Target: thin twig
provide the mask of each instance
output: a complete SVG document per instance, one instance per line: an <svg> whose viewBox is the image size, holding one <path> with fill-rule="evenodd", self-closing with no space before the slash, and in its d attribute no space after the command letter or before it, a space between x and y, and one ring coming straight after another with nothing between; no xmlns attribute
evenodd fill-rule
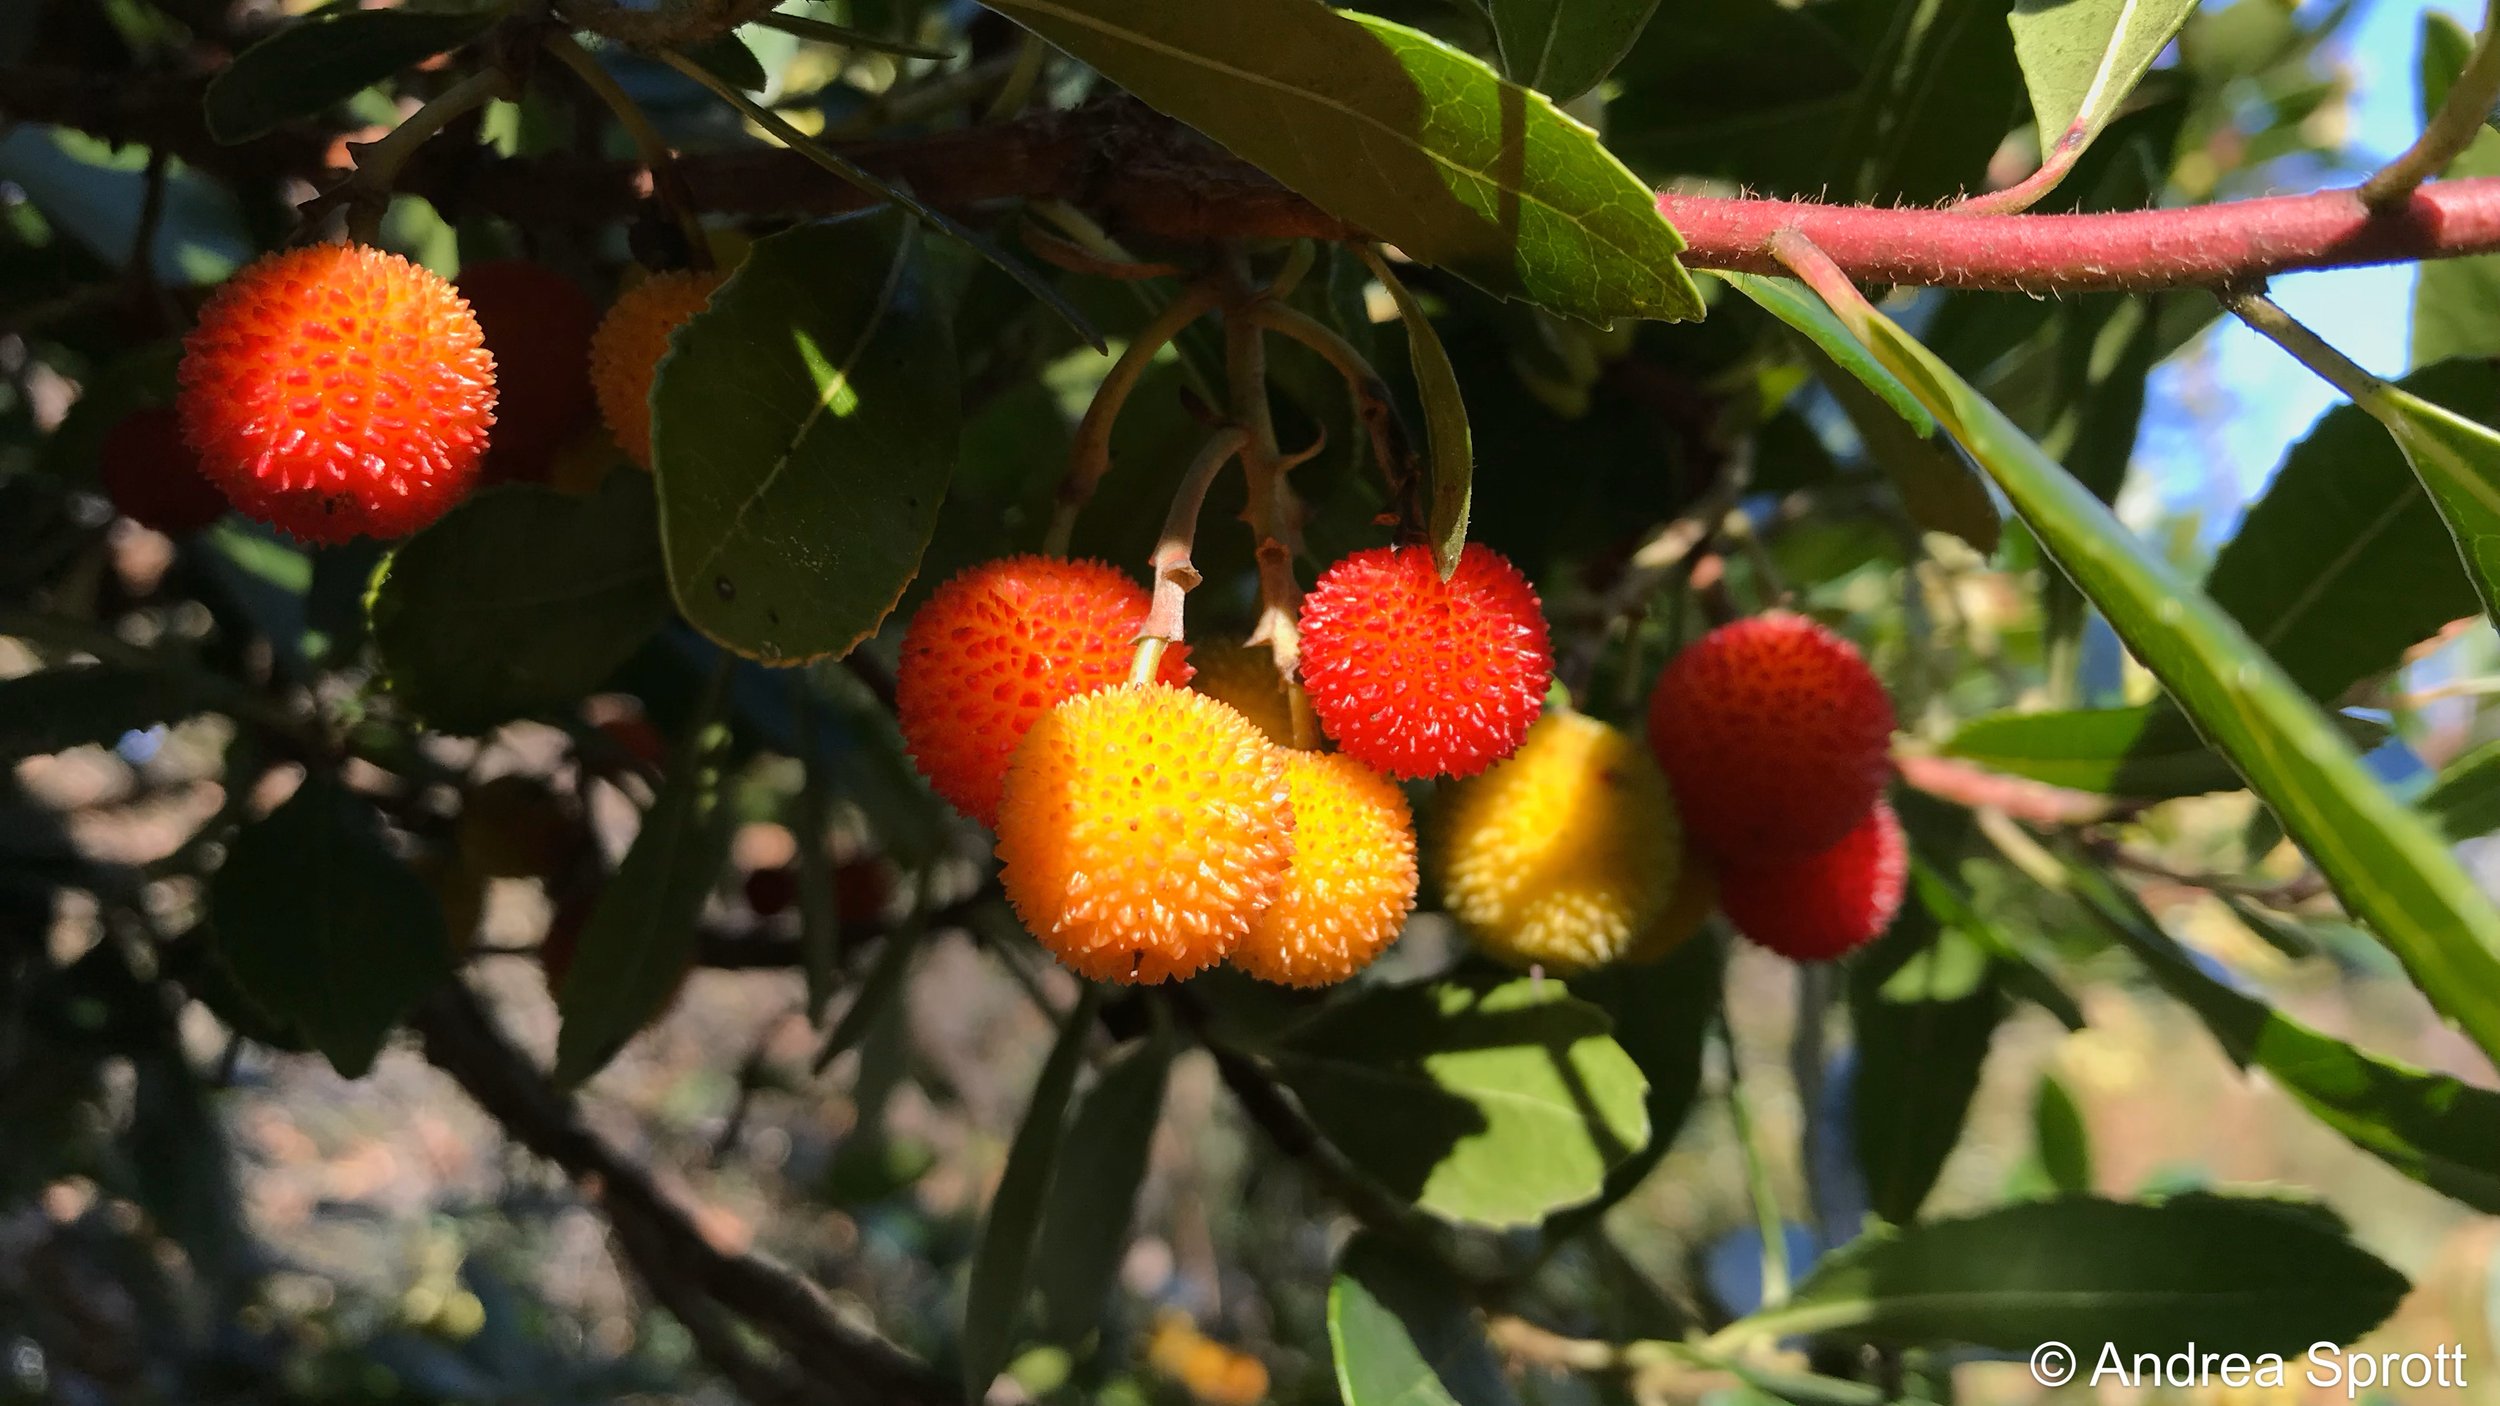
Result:
<svg viewBox="0 0 2500 1406"><path fill-rule="evenodd" d="M650 176L652 189L677 224L693 267L701 270L711 267L709 243L672 148L641 108L599 61L568 33L551 30L544 44L610 111L632 140Z"/></svg>
<svg viewBox="0 0 2500 1406"><path fill-rule="evenodd" d="M2359 200L2372 209L2383 210L2403 203L2420 186L2444 172L2474 140L2500 98L2500 0L2490 0L2482 30L2463 69L2413 145L2368 178L2358 189Z"/></svg>
<svg viewBox="0 0 2500 1406"><path fill-rule="evenodd" d="M2349 359L2259 291L2245 291L2223 295L2223 304L2234 316L2272 341L2373 415L2383 419L2389 412L2387 383Z"/></svg>
<svg viewBox="0 0 2500 1406"><path fill-rule="evenodd" d="M1192 561L1198 519L1215 476L1250 442L1250 433L1238 425L1222 427L1200 448L1175 492L1160 539L1150 561L1153 578L1151 607L1140 630L1129 682L1139 684L1154 680L1168 647L1185 639L1184 610L1185 595L1203 580Z"/></svg>
<svg viewBox="0 0 2500 1406"><path fill-rule="evenodd" d="M1203 283L1184 288L1123 350L1099 386L1073 437L1067 476L1062 481L1055 514L1045 539L1044 552L1064 555L1079 514L1109 469L1111 436L1121 409L1160 351L1219 302L1219 291Z"/></svg>

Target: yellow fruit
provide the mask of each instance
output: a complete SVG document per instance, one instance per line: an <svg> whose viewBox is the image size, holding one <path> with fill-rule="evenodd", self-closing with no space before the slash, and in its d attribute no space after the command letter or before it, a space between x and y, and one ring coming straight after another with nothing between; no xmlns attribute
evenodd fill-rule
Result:
<svg viewBox="0 0 2500 1406"><path fill-rule="evenodd" d="M1617 960L1664 907L1676 881L1680 853L1678 817L1666 783L1640 742L1602 722L1578 713L1550 712L1535 724L1516 753L1487 772L1456 787L1448 804L1443 863L1445 905L1489 953L1507 962L1569 973Z"/></svg>
<svg viewBox="0 0 2500 1406"><path fill-rule="evenodd" d="M1205 643L1193 641L1190 661L1198 671L1192 685L1198 691L1233 707L1278 745L1293 746L1292 714L1288 697L1270 650L1262 646L1245 646L1221 642Z"/></svg>
<svg viewBox="0 0 2500 1406"><path fill-rule="evenodd" d="M1681 857L1674 887L1660 913L1641 932L1623 956L1626 962L1647 963L1663 960L1692 938L1718 904L1718 885L1714 874L1703 859L1686 847Z"/></svg>
<svg viewBox="0 0 2500 1406"><path fill-rule="evenodd" d="M674 272L650 277L623 293L604 317L591 340L591 374L601 415L618 444L635 463L648 470L651 462L650 397L658 367L676 330L705 308L726 277L718 272Z"/></svg>
<svg viewBox="0 0 2500 1406"><path fill-rule="evenodd" d="M1232 963L1261 980L1296 986L1321 986L1344 980L1368 965L1397 938L1414 904L1417 886L1416 848L1410 813L1403 792L1383 775L1346 755L1287 751L1284 762L1293 819L1293 858L1280 889L1232 954Z"/></svg>
<svg viewBox="0 0 2500 1406"><path fill-rule="evenodd" d="M1291 856L1292 821L1282 755L1237 711L1183 688L1150 682L1071 697L1036 722L1016 749L1006 775L997 829L1004 891L1029 930L1068 967L1094 980L1156 982L1193 973L1228 956L1279 888Z"/></svg>

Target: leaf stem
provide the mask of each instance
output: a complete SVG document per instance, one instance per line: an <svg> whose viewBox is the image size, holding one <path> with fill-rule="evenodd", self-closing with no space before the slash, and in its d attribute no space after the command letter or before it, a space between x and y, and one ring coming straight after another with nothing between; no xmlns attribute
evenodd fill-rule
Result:
<svg viewBox="0 0 2500 1406"><path fill-rule="evenodd" d="M1172 500L1160 540L1150 560L1153 579L1152 604L1140 632L1128 682L1140 684L1154 680L1168 646L1185 639L1183 613L1186 594L1203 580L1192 561L1195 531L1209 489L1216 475L1251 442L1249 432L1236 424L1220 428L1197 452Z"/></svg>
<svg viewBox="0 0 2500 1406"><path fill-rule="evenodd" d="M1121 409L1156 356L1184 330L1221 301L1219 291L1211 285L1197 284L1185 288L1137 334L1116 360L1098 388L1074 435L1068 472L1059 489L1057 508L1045 539L1044 552L1064 556L1072 537L1075 521L1110 467L1110 440Z"/></svg>
<svg viewBox="0 0 2500 1406"><path fill-rule="evenodd" d="M2271 340L2374 417L2383 420L2396 413L2390 402L2388 384L2338 351L2259 291L2228 293L2221 298L2226 309L2250 327Z"/></svg>
<svg viewBox="0 0 2500 1406"><path fill-rule="evenodd" d="M813 17L779 12L767 12L756 21L767 27L807 40L925 60L944 61L953 58L951 51L873 35L863 30Z"/></svg>
<svg viewBox="0 0 2500 1406"><path fill-rule="evenodd" d="M2376 211L2403 204L2422 184L2443 172L2471 144L2500 98L2500 0L2489 0L2483 28L2465 66L2424 129L2408 149L2372 175L2357 190L2362 203Z"/></svg>
<svg viewBox="0 0 2500 1406"><path fill-rule="evenodd" d="M548 33L543 46L562 63L606 106L629 136L651 176L653 192L675 220L694 268L711 268L710 244L667 140L610 72L570 34L557 29Z"/></svg>

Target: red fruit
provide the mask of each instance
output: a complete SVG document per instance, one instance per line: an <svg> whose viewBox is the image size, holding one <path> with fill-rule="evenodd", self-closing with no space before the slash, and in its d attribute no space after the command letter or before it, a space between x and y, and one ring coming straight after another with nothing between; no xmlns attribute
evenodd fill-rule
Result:
<svg viewBox="0 0 2500 1406"><path fill-rule="evenodd" d="M203 529L221 517L229 506L223 494L201 475L198 457L182 439L178 415L170 408L149 408L134 412L117 423L103 438L99 456L99 472L102 485L118 514L169 536L182 537Z"/></svg>
<svg viewBox="0 0 2500 1406"><path fill-rule="evenodd" d="M795 870L788 866L750 871L744 882L743 891L750 909L759 917L773 917L787 910L797 897L797 876Z"/></svg>
<svg viewBox="0 0 2500 1406"><path fill-rule="evenodd" d="M1470 776L1513 752L1539 716L1553 675L1548 629L1534 590L1507 560L1479 544L1469 544L1449 582L1442 582L1427 547L1376 548L1354 553L1329 568L1303 602L1301 674L1314 709L1329 736L1348 754L1395 777Z"/></svg>
<svg viewBox="0 0 2500 1406"><path fill-rule="evenodd" d="M1022 555L975 566L946 583L918 610L905 634L897 676L897 720L914 761L939 794L968 816L995 827L1009 757L1035 722L1068 698L1125 682L1150 599L1142 586L1106 564ZM1177 687L1191 678L1183 649L1166 651L1158 678Z"/></svg>
<svg viewBox="0 0 2500 1406"><path fill-rule="evenodd" d="M1775 856L1806 856L1828 849L1860 823L1880 796L1890 774L1889 747L1895 719L1891 701L1855 646L1810 619L1775 611L1717 628L1678 656L1662 671L1649 708L1649 743L1676 789L1688 831L1706 852L1726 863L1763 863Z"/></svg>
<svg viewBox="0 0 2500 1406"><path fill-rule="evenodd" d="M495 360L499 399L492 444L483 465L484 482L546 482L556 457L598 414L589 368L589 343L602 314L591 298L573 281L538 263L517 259L486 261L463 268L454 285L467 300Z"/></svg>
<svg viewBox="0 0 2500 1406"><path fill-rule="evenodd" d="M1879 800L1863 821L1832 848L1805 858L1723 868L1719 875L1720 906L1741 933L1759 945L1800 962L1833 960L1883 934L1902 902L1908 871L1905 837L1893 809Z"/></svg>
<svg viewBox="0 0 2500 1406"><path fill-rule="evenodd" d="M446 280L393 254L360 245L323 244L264 256L229 279L206 303L181 361L179 406L185 438L198 453L203 474L241 511L309 543L341 542L357 536L401 537L434 521L472 488L486 449L496 400L494 362L475 318Z"/></svg>

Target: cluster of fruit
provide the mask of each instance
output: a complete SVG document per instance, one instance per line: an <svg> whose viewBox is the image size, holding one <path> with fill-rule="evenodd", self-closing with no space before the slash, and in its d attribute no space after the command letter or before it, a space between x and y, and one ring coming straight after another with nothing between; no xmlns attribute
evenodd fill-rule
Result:
<svg viewBox="0 0 2500 1406"><path fill-rule="evenodd" d="M1880 934L1900 902L1907 864L1899 825L1882 801L1893 715L1883 689L1852 646L1806 618L1774 613L1718 629L1674 660L1659 680L1650 718L1652 750L1598 719L1545 704L1553 672L1547 627L1534 590L1507 560L1471 544L1446 582L1421 546L1360 551L1324 572L1300 610L1301 676L1311 712L1337 751L1295 727L1289 693L1267 650L1169 648L1149 681L1130 678L1150 600L1135 582L1104 564L1024 556L979 565L945 584L916 614L904 637L897 709L911 755L942 797L997 832L1005 892L1030 929L1064 964L1093 979L1154 983L1227 962L1263 980L1307 987L1337 982L1368 965L1398 936L1417 898L1416 828L1399 780L1453 777L1438 835L1444 904L1485 950L1511 963L1563 972L1665 955L1717 905L1756 942L1799 960L1830 960Z"/></svg>
<svg viewBox="0 0 2500 1406"><path fill-rule="evenodd" d="M722 276L672 272L639 281L603 317L587 295L563 275L525 260L484 261L465 268L456 284L392 254L357 244L319 244L267 255L235 274L207 301L183 349L176 406L132 413L108 433L98 461L104 489L122 515L176 537L203 529L231 507L313 544L403 536L436 520L480 483L556 480L603 474L614 458L592 427L595 419L634 463L650 466L649 390L672 331L704 307Z"/></svg>

